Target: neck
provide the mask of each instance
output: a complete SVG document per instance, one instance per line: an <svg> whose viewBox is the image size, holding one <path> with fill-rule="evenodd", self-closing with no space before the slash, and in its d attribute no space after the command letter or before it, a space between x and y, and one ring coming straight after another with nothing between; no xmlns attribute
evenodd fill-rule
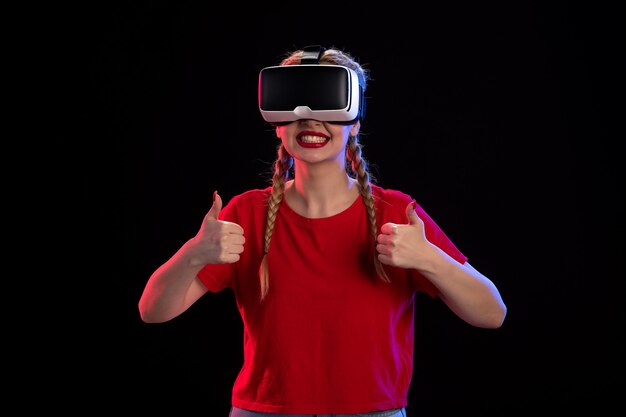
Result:
<svg viewBox="0 0 626 417"><path fill-rule="evenodd" d="M335 167L335 169L313 169L309 166L304 169L299 169L296 165L296 172L295 179L287 184L285 199L292 209L305 217L314 218L327 217L338 213L348 208L359 195L359 188L356 181L348 176L344 167Z"/></svg>

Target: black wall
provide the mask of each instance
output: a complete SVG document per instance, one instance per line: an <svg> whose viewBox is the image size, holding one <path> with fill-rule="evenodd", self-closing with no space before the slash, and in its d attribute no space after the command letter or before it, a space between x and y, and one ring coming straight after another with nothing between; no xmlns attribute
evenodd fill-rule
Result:
<svg viewBox="0 0 626 417"><path fill-rule="evenodd" d="M361 129L365 155L381 185L402 190L414 196L477 267L497 284L510 311L504 325L496 331L469 327L437 301L419 298L416 320L416 362L408 409L410 416L507 416L515 412L603 410L622 406L617 389L623 382L623 288L624 232L623 151L618 151L623 115L623 16L616 7L576 5L564 2L527 2L392 4L353 8L330 3L224 4L156 1L82 6L78 10L76 42L84 76L81 89L88 103L81 115L88 143L82 149L81 185L89 213L89 234L98 248L85 279L95 284L93 292L82 296L89 312L82 334L79 385L100 384L83 395L95 405L141 410L179 405L181 411L196 406L208 416L227 416L232 384L241 364L242 327L231 292L208 294L183 315L164 325L147 325L140 321L136 303L150 274L196 232L217 189L226 201L243 190L266 186L277 143L272 129L262 122L256 106L256 77L262 67L276 64L285 52L310 44L339 47L352 53L370 70L373 79L367 92L367 117Z"/></svg>

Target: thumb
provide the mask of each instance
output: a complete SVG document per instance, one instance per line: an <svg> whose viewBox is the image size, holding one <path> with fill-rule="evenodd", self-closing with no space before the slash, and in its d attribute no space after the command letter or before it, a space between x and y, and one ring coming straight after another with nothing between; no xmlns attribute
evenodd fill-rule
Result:
<svg viewBox="0 0 626 417"><path fill-rule="evenodd" d="M418 223L422 221L421 220L418 216L416 212L415 213L416 201L414 200L407 205L406 210L406 214L410 225L413 225Z"/></svg>
<svg viewBox="0 0 626 417"><path fill-rule="evenodd" d="M221 211L222 207L222 200L217 191L214 191L213 196L213 203L209 211L206 216L207 221L208 220L217 220L218 218L219 212Z"/></svg>

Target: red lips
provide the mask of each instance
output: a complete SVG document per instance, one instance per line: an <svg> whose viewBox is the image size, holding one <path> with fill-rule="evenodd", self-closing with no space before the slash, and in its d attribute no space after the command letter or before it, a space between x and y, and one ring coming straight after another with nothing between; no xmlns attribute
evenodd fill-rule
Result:
<svg viewBox="0 0 626 417"><path fill-rule="evenodd" d="M296 138L299 145L305 148L320 148L326 145L329 141L330 137L320 132L312 131L303 131L299 132Z"/></svg>

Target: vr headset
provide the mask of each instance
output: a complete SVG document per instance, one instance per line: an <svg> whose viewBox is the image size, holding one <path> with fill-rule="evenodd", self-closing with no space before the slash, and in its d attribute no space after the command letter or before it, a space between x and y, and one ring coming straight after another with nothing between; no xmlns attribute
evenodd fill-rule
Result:
<svg viewBox="0 0 626 417"><path fill-rule="evenodd" d="M357 74L354 70L343 66L319 64L319 59L326 49L316 45L305 47L300 65L273 66L264 68L260 71L258 83L258 103L261 114L265 121L275 126L288 124L299 119L311 119L344 125L352 124L364 117L364 98Z"/></svg>

